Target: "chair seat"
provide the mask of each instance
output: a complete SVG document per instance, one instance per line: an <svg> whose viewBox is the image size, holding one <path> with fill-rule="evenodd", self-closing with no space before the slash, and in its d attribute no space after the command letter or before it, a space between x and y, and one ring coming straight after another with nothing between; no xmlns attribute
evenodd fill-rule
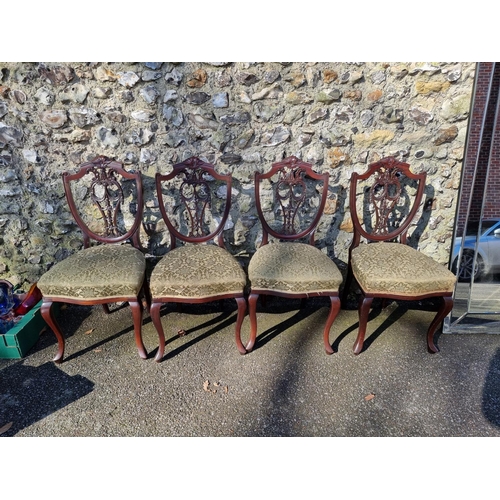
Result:
<svg viewBox="0 0 500 500"><path fill-rule="evenodd" d="M445 267L426 255L409 246L397 243L385 242L362 244L352 250L351 261L352 269L355 277L364 292L370 294L388 294L414 296L436 293L451 293L454 289L456 278L454 274Z"/></svg>
<svg viewBox="0 0 500 500"><path fill-rule="evenodd" d="M289 293L313 293L337 291L342 281L342 276L336 265L328 256L312 245L296 242L274 242L260 247L251 258L248 270L252 291L271 291Z"/></svg>
<svg viewBox="0 0 500 500"><path fill-rule="evenodd" d="M168 252L158 263L153 270L150 281L150 288L153 299L164 298L187 298L192 299L214 297L227 294L242 294L246 285L246 276L240 264L227 250L215 245L197 244L182 246Z"/></svg>
<svg viewBox="0 0 500 500"><path fill-rule="evenodd" d="M116 298L137 297L143 283L146 266L145 258L141 251L130 245L122 245L106 244L83 249L56 264L39 279L38 286L44 298L55 299L78 299L83 301L108 298L112 299Z"/></svg>

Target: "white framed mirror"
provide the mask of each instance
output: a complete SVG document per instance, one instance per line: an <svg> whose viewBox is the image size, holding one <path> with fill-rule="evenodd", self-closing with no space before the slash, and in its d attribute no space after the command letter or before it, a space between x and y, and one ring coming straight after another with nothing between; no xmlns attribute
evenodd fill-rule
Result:
<svg viewBox="0 0 500 500"><path fill-rule="evenodd" d="M450 269L458 276L457 284L455 289L453 310L443 323L443 333L460 333L475 332L500 333L500 122L500 100L499 96L500 80L500 63L479 63L471 109L471 122L468 133L464 168L462 175L461 187L454 231L454 241L450 257Z"/></svg>

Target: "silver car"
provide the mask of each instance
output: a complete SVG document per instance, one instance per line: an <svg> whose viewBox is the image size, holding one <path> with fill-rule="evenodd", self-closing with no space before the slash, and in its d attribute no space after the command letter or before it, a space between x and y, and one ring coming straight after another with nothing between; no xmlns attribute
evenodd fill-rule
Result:
<svg viewBox="0 0 500 500"><path fill-rule="evenodd" d="M462 258L458 278L459 281L470 281L472 276L475 281L491 273L500 272L500 218L483 219L481 225L481 232L478 244L478 252L474 269L473 271L474 252L479 228L479 222L475 223L469 223L462 252ZM457 237L453 248L452 261L452 271L457 275L457 269L458 257L463 237Z"/></svg>

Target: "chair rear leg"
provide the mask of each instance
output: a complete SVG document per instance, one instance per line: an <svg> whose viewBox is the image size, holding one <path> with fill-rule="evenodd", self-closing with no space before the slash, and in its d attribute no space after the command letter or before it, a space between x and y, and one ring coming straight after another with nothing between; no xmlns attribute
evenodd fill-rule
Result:
<svg viewBox="0 0 500 500"><path fill-rule="evenodd" d="M52 330L56 337L58 342L58 351L56 355L53 359L54 362L59 364L63 361L65 346L65 339L54 316L52 306L53 302L48 300L44 300L42 304L40 309L42 317L44 320Z"/></svg>
<svg viewBox="0 0 500 500"><path fill-rule="evenodd" d="M147 281L145 280L142 286L142 293L143 293L146 304L146 308L147 312L149 312L151 307L152 299L150 290Z"/></svg>
<svg viewBox="0 0 500 500"><path fill-rule="evenodd" d="M241 339L241 327L246 313L247 307L246 301L244 297L238 297L234 300L236 300L238 308L237 319L235 329L235 338L238 350L242 354L247 354L247 349L243 345Z"/></svg>
<svg viewBox="0 0 500 500"><path fill-rule="evenodd" d="M428 351L431 353L435 353L439 352L439 348L435 345L434 340L434 334L437 328L453 307L453 298L450 296L446 297L442 297L442 302L440 307L429 328L427 334L427 341Z"/></svg>
<svg viewBox="0 0 500 500"><path fill-rule="evenodd" d="M338 296L330 296L330 303L331 301L330 311L325 325L324 332L323 336L325 349L327 354L333 354L335 351L332 349L329 337L331 327L339 311L341 306L341 302Z"/></svg>
<svg viewBox="0 0 500 500"><path fill-rule="evenodd" d="M347 274L345 282L341 301L342 303L342 307L346 307L348 298L349 292L350 291L353 279L353 274L351 266L349 265L348 267Z"/></svg>
<svg viewBox="0 0 500 500"><path fill-rule="evenodd" d="M160 315L160 311L162 303L157 302L153 302L150 309L150 315L153 323L156 329L159 338L159 342L158 351L155 357L155 361L157 362L161 361L164 355L165 343L165 337L164 332L161 321Z"/></svg>
<svg viewBox="0 0 500 500"><path fill-rule="evenodd" d="M245 349L247 353L251 352L254 346L256 338L257 332L257 317L256 313L257 301L259 298L259 294L254 293L250 293L248 300L249 315L250 323L250 339L247 344Z"/></svg>
<svg viewBox="0 0 500 500"><path fill-rule="evenodd" d="M136 345L138 349L139 355L142 359L147 359L147 352L143 343L142 336L142 321L143 311L142 302L139 300L135 301L128 301L132 312L133 317L134 329L134 333Z"/></svg>
<svg viewBox="0 0 500 500"><path fill-rule="evenodd" d="M367 326L370 309L372 304L373 298L367 297L363 297L360 299L359 312L359 325L357 338L354 345L353 349L355 355L359 354L362 350Z"/></svg>

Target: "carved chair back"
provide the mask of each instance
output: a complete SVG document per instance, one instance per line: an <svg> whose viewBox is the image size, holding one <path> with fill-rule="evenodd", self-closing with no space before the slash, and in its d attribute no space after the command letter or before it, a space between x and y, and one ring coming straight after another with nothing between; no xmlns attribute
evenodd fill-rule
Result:
<svg viewBox="0 0 500 500"><path fill-rule="evenodd" d="M71 174L67 172L63 173L63 183L67 201L73 217L83 233L84 243L85 248L89 247L92 239L101 243L119 243L130 240L135 247L140 249L139 232L143 211L143 191L141 174L138 172L126 171L121 163L104 156L99 156L90 161L82 164L78 172Z"/></svg>
<svg viewBox="0 0 500 500"><path fill-rule="evenodd" d="M192 157L182 162L174 165L171 173L167 174L156 173L156 188L160 211L169 231L171 242L170 246L173 250L177 245L177 239L184 242L198 244L214 240L219 246L224 247L223 237L222 233L228 219L231 202L232 179L230 174L223 174L217 173L214 166L196 157Z"/></svg>
<svg viewBox="0 0 500 500"><path fill-rule="evenodd" d="M398 241L406 245L408 230L420 207L425 187L426 176L425 172L417 174L411 172L409 164L399 161L392 157L386 157L377 162L371 164L364 174L353 173L351 177L349 202L354 234L351 250L358 246L362 237L369 242L390 241Z"/></svg>
<svg viewBox="0 0 500 500"><path fill-rule="evenodd" d="M283 241L297 240L308 237L309 244L314 245L315 232L322 215L327 200L329 173L318 174L314 171L311 164L302 161L293 155L281 161L274 163L269 171L265 173L255 172L255 196L257 212L262 225L263 231L262 245L268 244L269 235ZM268 206L269 194L273 204Z"/></svg>

